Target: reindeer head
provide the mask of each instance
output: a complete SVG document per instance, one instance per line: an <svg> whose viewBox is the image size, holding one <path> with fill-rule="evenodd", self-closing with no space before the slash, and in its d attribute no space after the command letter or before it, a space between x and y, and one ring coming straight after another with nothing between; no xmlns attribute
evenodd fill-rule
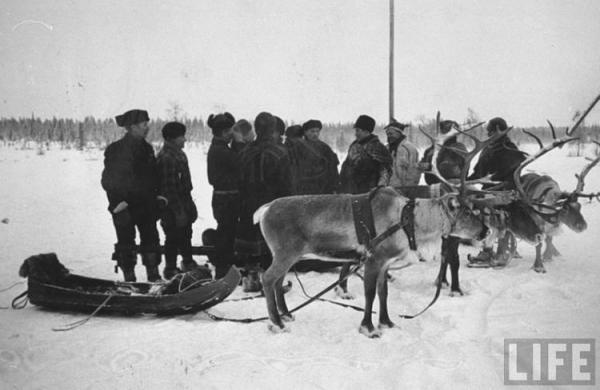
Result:
<svg viewBox="0 0 600 390"><path fill-rule="evenodd" d="M474 239L480 241L486 239L491 232L485 213L479 208L475 206L470 207L460 202L457 195L451 193L441 198L442 205L448 212L448 216L451 223L449 234L466 239Z"/></svg>
<svg viewBox="0 0 600 390"><path fill-rule="evenodd" d="M556 139L556 132L552 124L548 121L554 139L553 143L544 147L539 137L529 132L523 131L536 140L540 148L536 153L526 159L514 172L513 177L517 191L518 191L522 200L545 221L553 225L564 224L572 230L579 233L587 229L587 224L581 212L581 205L579 202L579 197L586 197L590 199L600 197L600 193L584 194L583 191L585 178L591 169L600 162L600 157L594 159L590 159L591 163L585 166L581 173L575 175L577 179L577 184L574 192L558 192L558 196L553 199L543 199L551 202L538 202L534 201L524 188L521 179L521 173L524 167L555 148L562 146L578 139L569 136L569 130L567 129L565 138Z"/></svg>

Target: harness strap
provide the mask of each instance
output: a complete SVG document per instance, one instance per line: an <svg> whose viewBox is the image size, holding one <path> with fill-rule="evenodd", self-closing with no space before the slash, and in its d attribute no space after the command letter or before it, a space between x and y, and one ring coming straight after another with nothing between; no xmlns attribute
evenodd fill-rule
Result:
<svg viewBox="0 0 600 390"><path fill-rule="evenodd" d="M436 290L435 294L431 302L423 309L419 312L413 315L399 315L400 318L407 319L412 319L422 314L430 308L437 300L441 292L442 285L443 281L443 274L446 269L446 261L445 256L442 256L440 263L440 269L438 273L437 283Z"/></svg>
<svg viewBox="0 0 600 390"><path fill-rule="evenodd" d="M414 209L416 204L415 199L411 198L405 205L402 210L401 219L400 223L409 241L409 246L411 250L415 251L417 248L415 236L414 213Z"/></svg>
<svg viewBox="0 0 600 390"><path fill-rule="evenodd" d="M372 210L370 202L373 194L376 190L376 189L367 194L353 195L351 198L351 202L355 229L359 244L369 247L369 243L376 235Z"/></svg>

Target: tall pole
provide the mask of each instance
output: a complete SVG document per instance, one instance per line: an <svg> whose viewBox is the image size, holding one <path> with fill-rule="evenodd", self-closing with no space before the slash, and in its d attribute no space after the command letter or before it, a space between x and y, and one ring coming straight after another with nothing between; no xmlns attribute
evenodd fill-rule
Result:
<svg viewBox="0 0 600 390"><path fill-rule="evenodd" d="M394 0L390 0L390 33L389 60L389 113L390 121L394 116Z"/></svg>

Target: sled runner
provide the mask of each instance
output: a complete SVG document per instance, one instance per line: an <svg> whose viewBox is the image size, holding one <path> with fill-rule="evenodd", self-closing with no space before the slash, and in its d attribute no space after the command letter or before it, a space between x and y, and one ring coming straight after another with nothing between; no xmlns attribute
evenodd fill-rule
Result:
<svg viewBox="0 0 600 390"><path fill-rule="evenodd" d="M19 272L21 276L28 277L28 289L27 294L31 303L51 309L84 312L91 312L102 305L102 313L139 314L144 313L166 315L191 313L206 309L220 303L233 292L240 280L240 272L233 266L222 279L214 280L208 277L204 268L177 275L169 281L162 283L124 282L92 278L70 273L58 260L54 253L33 256L25 260Z"/></svg>

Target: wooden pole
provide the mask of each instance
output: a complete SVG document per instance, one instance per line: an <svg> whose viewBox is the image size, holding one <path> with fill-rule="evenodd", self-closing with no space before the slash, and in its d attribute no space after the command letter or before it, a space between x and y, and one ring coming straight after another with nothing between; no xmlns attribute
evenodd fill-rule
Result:
<svg viewBox="0 0 600 390"><path fill-rule="evenodd" d="M390 34L389 57L389 117L391 121L394 116L394 0L390 0Z"/></svg>

